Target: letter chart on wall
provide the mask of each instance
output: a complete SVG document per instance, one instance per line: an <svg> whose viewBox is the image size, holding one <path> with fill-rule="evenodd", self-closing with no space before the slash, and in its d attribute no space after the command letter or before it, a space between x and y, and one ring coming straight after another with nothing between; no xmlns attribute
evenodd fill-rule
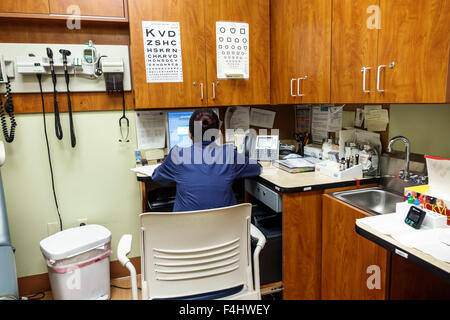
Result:
<svg viewBox="0 0 450 320"><path fill-rule="evenodd" d="M181 52L180 27L179 22L142 21L145 56L147 84L148 83L183 82L182 55Z"/></svg>

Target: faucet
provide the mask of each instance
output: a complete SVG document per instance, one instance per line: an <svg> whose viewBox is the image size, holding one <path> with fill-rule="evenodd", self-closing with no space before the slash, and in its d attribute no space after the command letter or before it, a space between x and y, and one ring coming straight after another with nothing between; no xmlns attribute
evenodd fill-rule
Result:
<svg viewBox="0 0 450 320"><path fill-rule="evenodd" d="M410 159L410 145L409 141L406 137L400 136L396 136L390 140L387 148L387 152L392 152L392 144L399 140L405 143L406 147L406 159L405 169L403 173L400 173L400 179L401 177L403 181L409 181L410 175L409 169Z"/></svg>

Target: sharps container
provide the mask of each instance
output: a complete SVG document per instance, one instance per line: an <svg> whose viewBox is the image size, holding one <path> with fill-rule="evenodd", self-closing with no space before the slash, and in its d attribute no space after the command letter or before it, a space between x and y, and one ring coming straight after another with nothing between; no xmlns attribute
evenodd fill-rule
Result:
<svg viewBox="0 0 450 320"><path fill-rule="evenodd" d="M40 248L45 258L48 269L53 298L56 300L91 300L100 299L102 300L110 298L110 256L112 252L110 244L111 238L111 232L103 226L93 224L84 226L67 229L57 233L44 239L40 243Z"/></svg>

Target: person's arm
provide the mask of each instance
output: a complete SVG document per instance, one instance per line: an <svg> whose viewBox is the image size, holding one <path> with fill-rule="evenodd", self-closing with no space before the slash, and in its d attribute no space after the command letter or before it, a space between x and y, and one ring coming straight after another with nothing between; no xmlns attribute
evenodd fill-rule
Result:
<svg viewBox="0 0 450 320"><path fill-rule="evenodd" d="M175 182L175 179L177 171L177 165L173 162L172 157L172 149L164 161L160 166L156 168L152 175L152 180L161 185L167 185L173 182Z"/></svg>
<svg viewBox="0 0 450 320"><path fill-rule="evenodd" d="M235 150L235 179L237 179L256 176L260 175L262 170L262 166L255 160L250 160L247 156L246 158L243 154L237 153Z"/></svg>

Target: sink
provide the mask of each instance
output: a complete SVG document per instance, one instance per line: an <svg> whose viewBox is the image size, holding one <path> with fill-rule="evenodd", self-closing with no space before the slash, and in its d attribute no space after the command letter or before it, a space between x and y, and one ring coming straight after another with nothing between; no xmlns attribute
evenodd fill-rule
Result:
<svg viewBox="0 0 450 320"><path fill-rule="evenodd" d="M370 188L346 191L332 193L332 196L351 205L375 215L394 213L396 210L396 203L404 201L402 195L389 191L381 187L377 187L373 188Z"/></svg>

